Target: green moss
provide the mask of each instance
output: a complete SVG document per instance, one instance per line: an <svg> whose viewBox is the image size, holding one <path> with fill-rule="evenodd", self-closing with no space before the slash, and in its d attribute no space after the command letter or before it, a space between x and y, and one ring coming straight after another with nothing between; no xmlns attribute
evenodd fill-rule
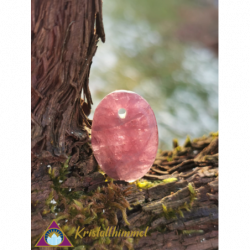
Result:
<svg viewBox="0 0 250 250"><path fill-rule="evenodd" d="M82 240L78 238L74 238L76 230L80 226L81 228L85 227L85 231L95 230L100 227L104 230L111 226L116 226L118 222L117 213L120 209L122 213L125 224L129 226L126 210L131 208L125 197L130 193L128 189L123 190L118 186L113 183L113 179L106 176L106 174L100 170L99 171L105 176L108 186L99 187L91 192L85 192L85 190L77 191L72 190L71 193L68 188L62 188L62 181L67 179L69 173L69 166L70 156L59 168L49 168L48 172L53 182L53 189L46 201L47 207L42 211L43 215L50 213L58 213L56 221L60 222L62 229L73 244L76 250L87 250L94 246L94 249L122 249L125 245L128 249L132 249L133 245L140 238L129 238L125 239L104 237L96 237L91 239L94 241L87 246L83 245ZM152 215L149 220L139 227L142 230L151 225L152 221L161 216L164 216L168 219L184 217L184 210L190 212L194 201L197 196L194 186L189 182L188 187L190 194L190 201L183 204L176 209L168 208L166 204L162 204L162 214L156 216ZM154 181L142 179L134 182L139 190L147 189L159 185L178 181L178 178L169 178L162 180L154 180ZM191 146L191 142L188 135L183 147L179 147L177 139L175 143L174 151L168 153L164 160L172 161L176 155L181 155L188 151ZM203 233L203 230L183 230L179 233L186 235L186 234ZM166 232L166 226L162 225L152 230L148 231L147 235L156 230L162 232ZM58 198L55 205L51 202L56 191ZM59 176L55 177L55 169L59 170ZM218 136L218 133L212 133L211 136L214 137ZM196 141L203 140L201 138ZM68 220L66 224L65 219ZM125 226L128 231L129 229Z"/></svg>
<svg viewBox="0 0 250 250"><path fill-rule="evenodd" d="M154 183L153 182L145 181L147 180L139 181L138 179L137 183L136 183L138 188L143 189L147 189L154 186Z"/></svg>
<svg viewBox="0 0 250 250"><path fill-rule="evenodd" d="M165 179L161 182L168 183L174 182L178 180L177 178L167 178L169 179Z"/></svg>
<svg viewBox="0 0 250 250"><path fill-rule="evenodd" d="M218 131L216 132L211 132L209 135L213 137L218 137L219 136L219 132Z"/></svg>
<svg viewBox="0 0 250 250"><path fill-rule="evenodd" d="M45 202L46 205L49 205L50 204L52 199L53 199L53 188Z"/></svg>
<svg viewBox="0 0 250 250"><path fill-rule="evenodd" d="M87 249L85 245L80 245L82 246L78 246L73 249L75 250L86 250Z"/></svg>
<svg viewBox="0 0 250 250"><path fill-rule="evenodd" d="M152 187L156 186L163 183L169 183L174 182L179 180L176 178L166 178L168 179L154 181L142 180L138 180L135 182L138 188L141 189L148 189Z"/></svg>
<svg viewBox="0 0 250 250"><path fill-rule="evenodd" d="M192 147L192 145L189 135L186 137L186 139L184 143L183 147Z"/></svg>
<svg viewBox="0 0 250 250"><path fill-rule="evenodd" d="M151 235L151 233L154 233L152 232L156 231L163 233L166 232L166 226L164 225L160 225L156 227L156 230L150 230L148 231L147 235Z"/></svg>
<svg viewBox="0 0 250 250"><path fill-rule="evenodd" d="M179 213L180 217L184 218L184 215L181 209L182 208L178 208L177 212Z"/></svg>
<svg viewBox="0 0 250 250"><path fill-rule="evenodd" d="M172 156L168 156L167 159L168 162L170 162L174 159L173 158ZM172 155L172 154L171 153L171 155Z"/></svg>
<svg viewBox="0 0 250 250"><path fill-rule="evenodd" d="M185 202L184 205L183 205L178 208L183 209L184 209L189 212L191 211L189 205L188 206L187 202Z"/></svg>
<svg viewBox="0 0 250 250"><path fill-rule="evenodd" d="M195 191L191 183L188 184L188 188L190 192L190 193L194 195L195 193Z"/></svg>
<svg viewBox="0 0 250 250"><path fill-rule="evenodd" d="M71 159L71 155L70 158L69 156L65 162L64 161L63 168L65 168L63 169L68 168L69 160Z"/></svg>
<svg viewBox="0 0 250 250"><path fill-rule="evenodd" d="M182 210L184 209L189 212L190 212L193 204L193 202L196 198L197 194L194 188L190 182L188 185L188 188L190 192L190 200L189 204L186 202L182 205L175 209L171 208L168 209L166 204L162 204L163 214L164 215L166 219L175 219L179 218L176 216L178 215L182 218L184 218L184 215Z"/></svg>
<svg viewBox="0 0 250 250"><path fill-rule="evenodd" d="M166 205L162 204L163 212L164 215L166 219L175 219L177 218L177 214L175 210L171 208L169 210Z"/></svg>
<svg viewBox="0 0 250 250"><path fill-rule="evenodd" d="M61 220L69 218L69 215L68 214L64 214L64 215L59 216L54 220L57 222Z"/></svg>
<svg viewBox="0 0 250 250"><path fill-rule="evenodd" d="M177 139L173 139L173 147L174 149L178 147L179 145L178 140Z"/></svg>
<svg viewBox="0 0 250 250"><path fill-rule="evenodd" d="M104 230L109 226L117 225L118 222L117 215L118 210L122 211L124 222L129 225L127 218L126 209L130 207L125 197L129 194L129 188L123 190L118 186L113 183L109 183L107 187L100 187L93 191L88 193L80 194L75 195L76 192L66 192L65 189L61 188L61 183L57 181L59 179L55 178L53 179L54 187L58 194L59 198L57 202L58 205L64 205L64 209L57 215L56 221L63 221L68 218L67 224L61 226L66 231L64 231L71 241L73 245L77 246L82 243L79 240L74 238L74 235L78 226L82 228L85 227L85 231L94 229L100 227ZM101 249L105 249L102 247L110 245L112 240L106 237L102 242L101 245L97 242L95 244L100 245ZM49 197L48 202L52 199L53 195L53 191ZM65 164L61 166L65 170ZM129 243L126 244L129 246Z"/></svg>
<svg viewBox="0 0 250 250"><path fill-rule="evenodd" d="M51 210L49 209L45 209L42 211L42 215L45 215L51 212Z"/></svg>
<svg viewBox="0 0 250 250"><path fill-rule="evenodd" d="M184 230L180 231L181 233L181 234L185 235L189 234L187 235L192 234L202 234L205 232L202 230Z"/></svg>
<svg viewBox="0 0 250 250"><path fill-rule="evenodd" d="M194 188L192 184L190 182L188 185L188 188L190 192L190 201L189 206L191 209L194 201L195 200L197 199L197 193Z"/></svg>

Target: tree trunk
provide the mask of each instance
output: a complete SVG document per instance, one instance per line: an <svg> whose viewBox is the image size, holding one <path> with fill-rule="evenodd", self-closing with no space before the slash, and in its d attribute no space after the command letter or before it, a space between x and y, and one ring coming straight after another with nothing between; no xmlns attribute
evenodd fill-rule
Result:
<svg viewBox="0 0 250 250"><path fill-rule="evenodd" d="M91 121L87 117L90 112L92 102L89 87L89 73L93 57L97 48L96 44L100 37L104 43L105 37L102 20L102 0L76 0L72 1L56 0L32 0L32 45L31 58L32 66L31 70L32 84L31 90L32 152L32 167L31 171L32 189L31 199L32 207L32 237L31 244L33 248L53 219L57 219L64 232L75 246L86 246L91 249L150 249L205 250L218 249L218 135L213 135L193 141L187 140L182 148L175 142L173 151L163 151L157 157L149 173L143 178L147 181L130 184L120 181L112 183L106 176L100 173L90 145ZM132 230L149 228L147 237L141 239L125 237L117 239L113 238L100 240L89 237L76 240L74 236L78 225L90 229L100 226L116 226L120 229ZM84 94L84 100L80 100L82 89ZM131 206L131 210L126 211Z"/></svg>
<svg viewBox="0 0 250 250"><path fill-rule="evenodd" d="M48 166L56 167L59 162L63 162L71 156L69 167L73 166L82 174L87 174L93 172L97 166L88 145L91 122L87 117L90 112L92 101L89 86L89 74L93 57L96 51L99 38L105 43L105 36L102 19L102 0L52 0L31 0L31 77L32 81L31 92L31 142L32 148L31 152L32 170L32 236L38 236L43 230L54 215L50 214L44 215L47 206L45 202L52 189L52 182L48 174ZM83 89L84 101L80 98ZM40 223L34 223L37 219Z"/></svg>

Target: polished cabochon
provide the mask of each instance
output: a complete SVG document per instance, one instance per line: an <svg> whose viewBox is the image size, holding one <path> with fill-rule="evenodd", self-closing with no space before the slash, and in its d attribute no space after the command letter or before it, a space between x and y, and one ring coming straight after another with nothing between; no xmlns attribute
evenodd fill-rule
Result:
<svg viewBox="0 0 250 250"><path fill-rule="evenodd" d="M110 177L116 180L123 180L128 182L132 182L144 176L149 170L155 159L158 147L158 131L157 124L154 113L147 101L139 95L131 91L119 90L109 94L100 102L95 111L92 124L92 128L91 141L94 155L101 169Z"/></svg>

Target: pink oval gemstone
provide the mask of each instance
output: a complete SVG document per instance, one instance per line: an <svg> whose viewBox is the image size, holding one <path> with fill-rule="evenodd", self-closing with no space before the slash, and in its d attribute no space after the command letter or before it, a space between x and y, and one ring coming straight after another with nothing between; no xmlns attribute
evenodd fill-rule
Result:
<svg viewBox="0 0 250 250"><path fill-rule="evenodd" d="M157 123L153 111L147 101L134 92L121 90L119 91L115 91L107 95L99 104L95 111L92 124L92 146L95 157L102 170L110 177L117 180L124 180L130 182L134 181L144 176L149 170L155 159L158 147L158 134ZM125 109L126 113L123 112Z"/></svg>

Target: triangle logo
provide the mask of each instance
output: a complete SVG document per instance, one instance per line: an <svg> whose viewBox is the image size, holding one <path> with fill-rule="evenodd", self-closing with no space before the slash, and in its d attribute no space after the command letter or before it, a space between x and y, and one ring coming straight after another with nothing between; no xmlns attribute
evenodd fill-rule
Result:
<svg viewBox="0 0 250 250"><path fill-rule="evenodd" d="M46 230L38 242L35 246L36 247L73 247L72 243L69 240L62 230L58 225L55 220L53 220L49 227Z"/></svg>

